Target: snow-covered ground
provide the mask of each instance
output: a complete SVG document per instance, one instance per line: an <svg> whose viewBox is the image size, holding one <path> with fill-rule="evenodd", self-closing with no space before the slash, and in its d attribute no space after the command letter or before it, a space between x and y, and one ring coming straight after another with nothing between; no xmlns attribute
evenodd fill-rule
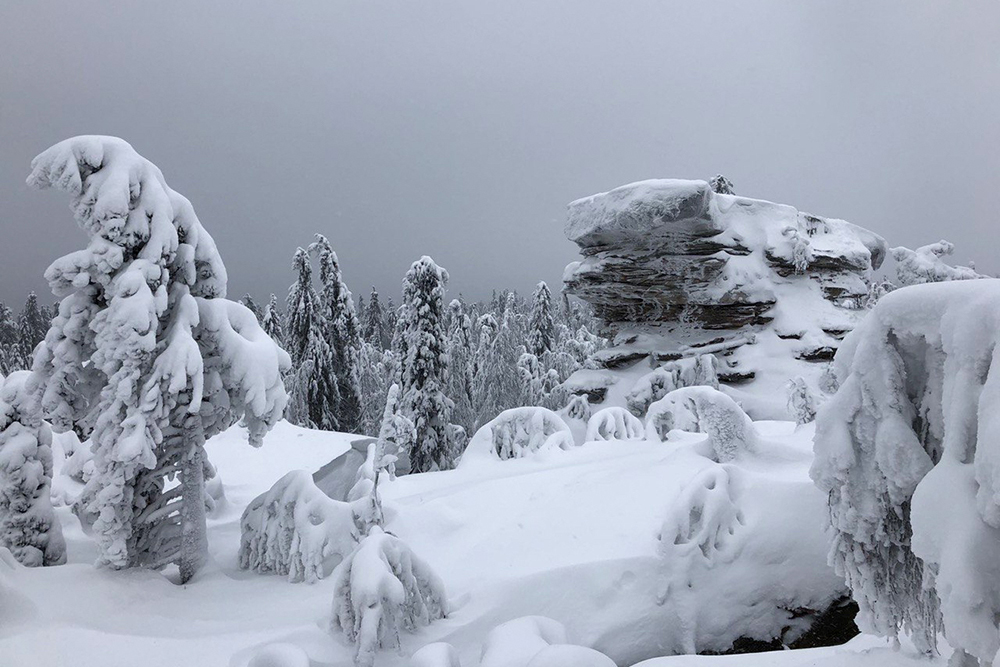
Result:
<svg viewBox="0 0 1000 667"><path fill-rule="evenodd" d="M705 435L674 432L669 442L607 441L505 461L475 460L450 471L407 476L382 485L387 530L401 538L442 577L450 603L450 616L404 638L400 653L380 653L377 666L406 665L411 654L428 642L451 642L466 667L478 665L484 640L495 625L526 615L547 616L566 625L569 642L598 648L624 666L676 651L693 641L699 648L724 648L740 635L763 634L790 623L784 607L824 607L844 586L826 565L825 498L809 481L812 429L781 422L757 422L758 450L725 465L703 456ZM239 518L246 505L291 469L314 471L348 449L354 436L305 430L280 422L259 450L247 446L243 429L235 427L210 441L207 448L226 495L209 519L210 564L190 584L179 587L168 572L95 570L96 548L65 504L56 508L67 538L69 562L65 566L30 569L0 564L0 665L97 667L246 665L264 645L285 642L307 653L313 665L350 666L352 651L343 638L328 631L333 595L331 579L305 585L238 570ZM915 658L874 648L873 638L860 638L847 647L731 657L674 657L644 663L649 667L700 665L904 665ZM58 473L58 441L55 498L71 499L76 483Z"/></svg>

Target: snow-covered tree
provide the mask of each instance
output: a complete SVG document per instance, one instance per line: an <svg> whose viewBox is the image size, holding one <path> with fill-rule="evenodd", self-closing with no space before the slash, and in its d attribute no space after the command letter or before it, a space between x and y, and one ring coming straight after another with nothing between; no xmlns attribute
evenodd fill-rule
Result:
<svg viewBox="0 0 1000 667"><path fill-rule="evenodd" d="M284 344L284 330L282 321L283 317L281 313L276 295L271 293L269 302L265 308L261 320L261 327L271 338L276 343L280 346Z"/></svg>
<svg viewBox="0 0 1000 667"><path fill-rule="evenodd" d="M253 313L258 322L262 322L263 316L263 310L250 294L246 293L240 300L241 304Z"/></svg>
<svg viewBox="0 0 1000 667"><path fill-rule="evenodd" d="M889 250L896 263L897 280L901 286L905 286L930 282L941 282L959 280L979 279L989 277L977 273L972 267L948 265L942 258L950 256L954 253L954 245L946 240L920 247L915 250L900 246Z"/></svg>
<svg viewBox="0 0 1000 667"><path fill-rule="evenodd" d="M87 136L62 141L35 158L28 183L39 188L55 187L71 193L76 220L89 237L88 247L53 262L45 276L60 302L59 313L38 349L26 387L29 409L37 410L57 428L90 432L95 469L77 503L78 512L92 521L100 549L99 562L114 567L178 565L184 582L194 575L205 555L205 441L243 416L253 445L260 445L263 434L280 418L287 400L280 376L289 358L267 337L247 308L225 299L226 271L212 238L201 225L189 201L167 186L160 171L119 138ZM180 482L166 491L167 481L176 478Z"/></svg>
<svg viewBox="0 0 1000 667"><path fill-rule="evenodd" d="M361 425L361 411L359 377L359 359L361 343L361 327L357 317L352 295L343 280L338 258L327 238L318 233L308 250L318 258L320 270L319 275L321 290L319 294L325 323L324 334L336 360L337 383L340 397L336 418L342 431L357 432Z"/></svg>
<svg viewBox="0 0 1000 667"><path fill-rule="evenodd" d="M788 411L795 416L797 426L814 421L816 415L817 405L816 397L803 377L797 377L789 381L787 386L788 392Z"/></svg>
<svg viewBox="0 0 1000 667"><path fill-rule="evenodd" d="M0 547L7 547L17 560L27 566L55 565L65 562L66 554L60 525L53 512L49 495L52 473L51 433L47 424L39 418L37 411L26 409L24 385L29 373L19 370L1 381L0 398Z"/></svg>
<svg viewBox="0 0 1000 667"><path fill-rule="evenodd" d="M713 192L720 194L730 195L734 194L734 187L731 181L721 174L718 174L712 178L709 183Z"/></svg>
<svg viewBox="0 0 1000 667"><path fill-rule="evenodd" d="M359 385L361 393L361 418L360 433L374 437L378 434L386 399L389 381L392 377L394 362L391 350L385 350L365 340L362 344L359 360Z"/></svg>
<svg viewBox="0 0 1000 667"><path fill-rule="evenodd" d="M48 314L39 304L35 292L30 292L18 317L16 326L18 339L19 357L24 369L30 368L34 348L44 339L49 327L50 321Z"/></svg>
<svg viewBox="0 0 1000 667"><path fill-rule="evenodd" d="M399 648L401 631L412 632L446 615L446 597L442 580L407 545L395 536L385 533L376 526L349 557L338 566L333 575L335 589L332 613L332 630L339 630L357 647L354 662L357 667L373 667L377 650Z"/></svg>
<svg viewBox="0 0 1000 667"><path fill-rule="evenodd" d="M451 451L449 433L453 403L445 394L448 372L447 333L445 326L444 295L448 274L429 257L425 256L412 265L403 282L403 305L398 326L400 353L400 413L413 423L416 431L415 443L410 452L410 471L417 472L451 468L456 454Z"/></svg>
<svg viewBox="0 0 1000 667"><path fill-rule="evenodd" d="M539 282L533 295L532 309L528 330L528 351L538 357L552 350L554 346L555 326L552 314L551 301L551 293L545 281Z"/></svg>
<svg viewBox="0 0 1000 667"><path fill-rule="evenodd" d="M454 404L451 420L468 432L474 427L476 416L473 400L475 383L474 371L473 329L470 318L465 312L463 304L455 298L449 305L449 333L448 342L449 368L447 394Z"/></svg>
<svg viewBox="0 0 1000 667"><path fill-rule="evenodd" d="M691 386L675 390L649 406L645 426L646 438L651 441L663 441L671 429L707 433L712 458L718 462L730 462L745 452L751 452L756 449L757 433L753 423L743 410L732 398L720 391L706 386Z"/></svg>
<svg viewBox="0 0 1000 667"><path fill-rule="evenodd" d="M391 296L387 299L384 311L384 329L391 342L397 328L397 323L399 315L399 309L395 304Z"/></svg>
<svg viewBox="0 0 1000 667"><path fill-rule="evenodd" d="M285 343L290 354L294 373L290 380L291 397L288 414L289 420L298 425L325 430L340 430L339 405L341 400L337 378L337 359L324 334L329 327L319 297L312 284L312 267L305 249L298 248L292 261L298 279L290 286L286 306Z"/></svg>
<svg viewBox="0 0 1000 667"><path fill-rule="evenodd" d="M368 302L363 312L363 336L365 340L383 350L389 347L391 329L387 328L386 314L383 309L378 292L373 285Z"/></svg>
<svg viewBox="0 0 1000 667"><path fill-rule="evenodd" d="M0 375L7 375L14 371L29 368L22 354L22 349L17 328L12 311L4 304L0 302Z"/></svg>
<svg viewBox="0 0 1000 667"><path fill-rule="evenodd" d="M517 364L523 350L518 333L515 329L516 321L515 314L508 309L499 322L490 313L482 316L479 323L480 333L474 376L476 381L474 397L478 425L486 423L505 410L519 406L522 398L522 380Z"/></svg>

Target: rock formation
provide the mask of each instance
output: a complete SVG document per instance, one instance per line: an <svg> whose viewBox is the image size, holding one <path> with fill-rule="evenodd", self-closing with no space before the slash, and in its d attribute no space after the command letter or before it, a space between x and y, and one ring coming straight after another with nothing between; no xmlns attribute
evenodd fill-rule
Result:
<svg viewBox="0 0 1000 667"><path fill-rule="evenodd" d="M600 379L607 384L619 375L624 383L666 362L709 353L717 357L719 382L756 418L786 418L787 382L801 375L814 388L843 336L851 330L865 312L871 272L882 264L888 249L882 237L845 221L808 215L786 205L714 192L706 181L652 180L627 185L570 203L565 235L579 245L583 259L567 266L564 276L565 290L589 302L614 336L612 347L600 353L599 361L613 373ZM607 396L625 395L632 387L623 387ZM622 373L624 369L640 365L642 372Z"/></svg>

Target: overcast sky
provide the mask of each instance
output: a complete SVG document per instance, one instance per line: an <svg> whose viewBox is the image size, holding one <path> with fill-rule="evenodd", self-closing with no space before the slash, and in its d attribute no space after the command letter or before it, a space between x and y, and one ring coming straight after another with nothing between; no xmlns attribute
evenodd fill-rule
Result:
<svg viewBox="0 0 1000 667"><path fill-rule="evenodd" d="M1000 271L997 188L1000 175L1000 2L982 1L735 2L472 0L236 2L8 2L0 5L0 300L19 304L30 289L48 294L41 275L51 260L84 244L62 194L30 191L24 184L31 158L54 142L78 134L118 134L161 168L170 186L189 198L220 248L230 274L230 296L287 294L292 253L319 231L331 237L354 295L366 294L372 284L398 299L400 279L412 261L428 253L451 273L451 290L476 299L504 287L527 291L540 279L558 286L563 267L578 255L562 231L568 201L629 182L654 177L707 178L722 171L740 194L783 202L817 214L847 219L884 235L892 245L918 245L944 238L957 243L956 261L975 259L980 270Z"/></svg>

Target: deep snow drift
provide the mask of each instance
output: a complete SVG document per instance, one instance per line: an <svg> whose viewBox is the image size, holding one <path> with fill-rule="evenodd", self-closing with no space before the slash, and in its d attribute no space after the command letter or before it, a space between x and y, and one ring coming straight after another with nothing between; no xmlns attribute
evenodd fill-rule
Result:
<svg viewBox="0 0 1000 667"><path fill-rule="evenodd" d="M463 665L476 666L492 628L522 616L546 616L566 627L567 643L591 647L623 664L682 650L723 650L741 635L794 638L808 619L793 619L791 609L821 609L843 592L843 583L826 565L827 540L822 531L825 499L806 476L811 459L811 427L796 429L789 423L757 422L757 448L724 465L712 461L705 435L673 431L666 442L609 440L563 449L546 447L518 459L471 458L456 470L406 476L381 484L387 531L399 537L441 578L448 597L449 616L401 637L401 652L380 651L376 665L403 665L421 646L440 641L453 645ZM317 665L349 665L355 648L329 630L336 582L327 577L314 584L290 584L285 577L252 573L238 569L239 519L245 507L292 469L316 470L349 449L353 436L305 430L280 422L258 451L245 444L246 432L237 426L208 442L207 450L221 480L209 520L211 564L186 587L171 582L175 574L144 571L110 572L92 567L97 551L66 506L80 485L61 473L62 451L73 437L56 436L55 495L68 546L69 565L31 569L6 567L0 580L4 595L0 655L35 665L245 665L269 643L285 643L266 652L310 658ZM553 648L553 659L574 653Z"/></svg>
<svg viewBox="0 0 1000 667"><path fill-rule="evenodd" d="M610 370L590 380L624 385L608 391L608 403L618 406L642 372L622 373L617 370L637 361L645 373L666 361L712 353L719 360L718 379L755 419L788 419L786 382L800 376L817 392L824 362L832 359L841 338L857 324L864 312L870 272L880 266L888 250L882 237L845 221L809 215L787 205L713 192L706 181L664 180L637 182L570 203L566 236L579 245L584 258L565 267L564 281L567 291L589 302L615 335L612 347L596 355Z"/></svg>

